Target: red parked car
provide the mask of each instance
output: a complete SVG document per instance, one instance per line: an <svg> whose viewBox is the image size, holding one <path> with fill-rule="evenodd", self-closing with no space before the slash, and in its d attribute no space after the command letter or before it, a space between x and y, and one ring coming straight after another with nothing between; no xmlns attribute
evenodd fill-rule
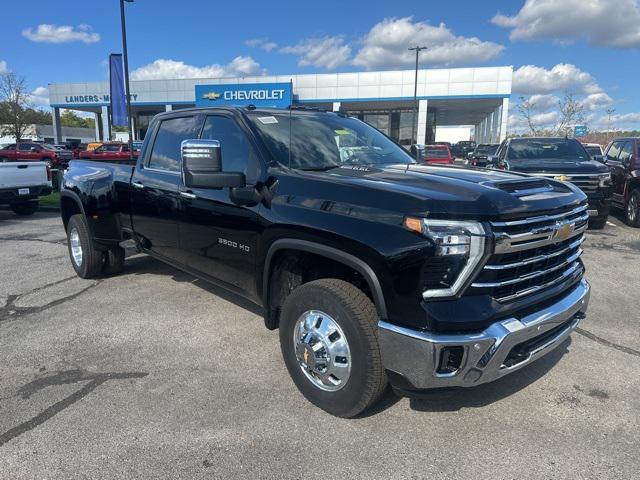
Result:
<svg viewBox="0 0 640 480"><path fill-rule="evenodd" d="M451 152L447 145L426 145L424 149L423 161L428 164L454 164L454 157Z"/></svg>
<svg viewBox="0 0 640 480"><path fill-rule="evenodd" d="M111 162L116 161L129 161L129 148L127 143L113 142L115 143L106 143L91 151L87 150L80 152L79 157L80 159L84 159L98 161L107 161ZM137 160L138 154L138 150L133 149L133 158Z"/></svg>
<svg viewBox="0 0 640 480"><path fill-rule="evenodd" d="M57 149L50 145L28 142L21 142L16 150L16 144L9 144L0 150L0 163L4 162L27 161L45 161L49 166L56 167L66 167L72 158L72 153L65 150Z"/></svg>

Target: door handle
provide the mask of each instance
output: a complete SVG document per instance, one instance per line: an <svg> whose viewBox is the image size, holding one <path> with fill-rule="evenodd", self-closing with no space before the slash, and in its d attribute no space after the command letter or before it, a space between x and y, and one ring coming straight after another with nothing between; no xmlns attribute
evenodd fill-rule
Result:
<svg viewBox="0 0 640 480"><path fill-rule="evenodd" d="M144 184L140 182L134 181L132 183L133 188L134 187L140 189L144 188Z"/></svg>
<svg viewBox="0 0 640 480"><path fill-rule="evenodd" d="M196 199L197 197L197 195L191 192L187 191L180 191L180 195L185 198L192 199Z"/></svg>

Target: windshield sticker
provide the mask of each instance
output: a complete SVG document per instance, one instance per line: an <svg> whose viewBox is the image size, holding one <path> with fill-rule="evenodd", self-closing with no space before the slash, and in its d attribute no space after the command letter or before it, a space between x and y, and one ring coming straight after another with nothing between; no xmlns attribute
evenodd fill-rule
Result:
<svg viewBox="0 0 640 480"><path fill-rule="evenodd" d="M258 120L263 124L277 124L278 122L278 120L273 116L270 116L266 117L258 117Z"/></svg>
<svg viewBox="0 0 640 480"><path fill-rule="evenodd" d="M346 129L339 129L333 131L338 135L350 135L352 132Z"/></svg>

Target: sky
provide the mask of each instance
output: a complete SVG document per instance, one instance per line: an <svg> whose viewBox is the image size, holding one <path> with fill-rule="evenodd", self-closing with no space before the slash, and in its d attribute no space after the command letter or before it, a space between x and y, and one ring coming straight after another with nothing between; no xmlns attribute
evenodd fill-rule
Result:
<svg viewBox="0 0 640 480"><path fill-rule="evenodd" d="M514 73L510 125L515 130L524 124L515 107L522 95L534 104L535 121L540 125L552 125L557 119L557 100L570 91L584 106L590 128L640 129L640 0L452 0L444 3L430 0L270 1L217 2L213 0L137 0L126 4L131 79L214 77L249 75L336 72L413 68L414 57L406 48L417 43L430 48L421 54L421 68L513 65ZM108 54L121 52L119 0L3 0L3 20L0 38L0 73L10 71L26 77L34 105L48 107L48 83L106 81Z"/></svg>

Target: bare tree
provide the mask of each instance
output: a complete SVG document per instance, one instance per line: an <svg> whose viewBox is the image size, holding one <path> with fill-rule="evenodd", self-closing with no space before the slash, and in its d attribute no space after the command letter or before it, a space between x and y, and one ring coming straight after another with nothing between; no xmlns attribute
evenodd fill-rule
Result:
<svg viewBox="0 0 640 480"><path fill-rule="evenodd" d="M2 102L2 121L3 125L0 125L0 130L3 135L10 135L15 137L16 142L20 142L31 121L29 112L30 106L30 95L27 89L25 78L12 72L8 72L0 75L0 102Z"/></svg>
<svg viewBox="0 0 640 480"><path fill-rule="evenodd" d="M561 136L566 136L571 134L575 125L581 124L585 124L584 107L575 97L573 93L569 92L565 92L564 96L558 103L559 120L555 128L555 134Z"/></svg>
<svg viewBox="0 0 640 480"><path fill-rule="evenodd" d="M535 124L534 117L534 111L536 107L536 103L531 101L531 99L520 95L519 99L520 103L516 106L519 114L525 121L529 129L529 135L536 136L540 134L540 128Z"/></svg>

